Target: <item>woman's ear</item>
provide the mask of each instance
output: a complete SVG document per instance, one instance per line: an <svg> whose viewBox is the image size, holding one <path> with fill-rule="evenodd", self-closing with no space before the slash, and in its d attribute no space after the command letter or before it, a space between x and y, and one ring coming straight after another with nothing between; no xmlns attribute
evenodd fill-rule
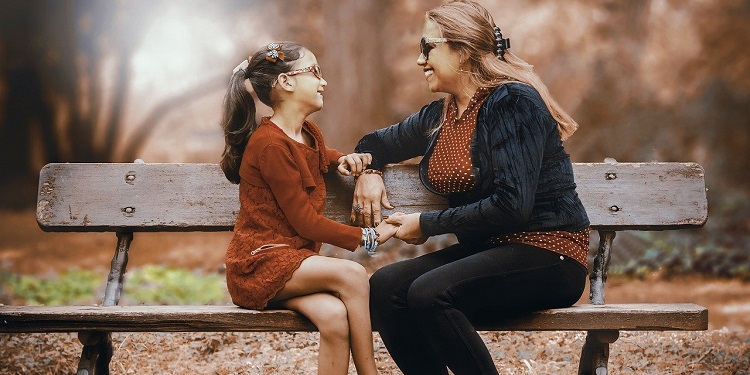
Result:
<svg viewBox="0 0 750 375"><path fill-rule="evenodd" d="M468 61L468 53L462 50L460 50L459 61L462 66Z"/></svg>

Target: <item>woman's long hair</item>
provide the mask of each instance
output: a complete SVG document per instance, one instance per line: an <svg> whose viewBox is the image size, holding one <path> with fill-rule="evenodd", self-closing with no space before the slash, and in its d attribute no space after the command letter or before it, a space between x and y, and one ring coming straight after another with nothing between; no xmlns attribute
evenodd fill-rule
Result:
<svg viewBox="0 0 750 375"><path fill-rule="evenodd" d="M518 81L529 85L538 91L558 125L558 130L563 141L573 134L578 127L576 122L552 97L547 87L533 70L534 67L505 49L502 60L495 55L495 38L494 29L495 25L492 15L482 6L472 1L460 0L450 2L427 12L426 18L436 23L442 32L443 37L447 38L450 46L468 55L471 66L470 80L479 87L494 87L506 82Z"/></svg>
<svg viewBox="0 0 750 375"><path fill-rule="evenodd" d="M245 148L250 137L257 127L256 116L256 104L251 94L244 85L247 78L260 102L270 107L273 101L272 94L272 88L279 74L290 72L295 61L303 55L305 49L301 45L290 42L275 43L280 47L277 51L281 57L266 59L272 45L265 46L247 59L248 63L246 68L237 70L232 74L227 92L224 99L221 124L224 132L225 146L220 165L227 179L233 183L238 184L240 180L239 170Z"/></svg>

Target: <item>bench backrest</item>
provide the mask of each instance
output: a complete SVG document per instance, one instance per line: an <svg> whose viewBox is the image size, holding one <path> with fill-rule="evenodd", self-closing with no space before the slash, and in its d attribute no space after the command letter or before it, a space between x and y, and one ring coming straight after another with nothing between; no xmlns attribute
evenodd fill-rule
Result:
<svg viewBox="0 0 750 375"><path fill-rule="evenodd" d="M110 231L127 232L150 231L225 231L233 228L239 206L237 186L228 182L217 164L80 163L47 164L40 173L36 220L44 231ZM659 230L701 226L707 221L707 202L703 167L694 163L575 163L574 169L578 192L585 206L593 228L601 230ZM407 213L445 207L445 199L430 193L421 186L415 165L393 165L386 169L384 176L390 201L400 211ZM348 222L352 202L353 178L331 173L327 177L328 203L325 215L340 222Z"/></svg>

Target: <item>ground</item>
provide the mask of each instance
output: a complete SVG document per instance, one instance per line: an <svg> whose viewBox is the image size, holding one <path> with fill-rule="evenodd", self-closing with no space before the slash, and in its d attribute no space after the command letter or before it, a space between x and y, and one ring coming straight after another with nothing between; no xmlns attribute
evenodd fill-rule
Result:
<svg viewBox="0 0 750 375"><path fill-rule="evenodd" d="M750 374L750 283L725 279L685 278L666 280L658 275L642 280L612 278L608 281L606 296L608 302L694 302L709 308L709 330L702 332L623 332L611 347L610 374ZM314 374L316 366L317 333L163 333L116 333L112 335L115 352L111 365L112 373L215 374ZM107 269L115 247L114 235L110 233L81 234L45 233L37 228L32 210L20 211L0 211L0 269L17 273L47 276L73 266L88 269ZM578 358L585 337L583 332L490 332L482 334L495 359L501 374L576 374ZM220 273L224 250L229 240L230 233L137 234L130 255L129 269L148 264L163 264ZM43 374L74 373L81 347L75 334L1 334L0 339L0 374ZM376 333L377 362L383 374L400 374ZM368 265L371 270L394 259L387 254ZM359 258L355 255L329 250L333 255ZM350 374L356 373L352 365Z"/></svg>

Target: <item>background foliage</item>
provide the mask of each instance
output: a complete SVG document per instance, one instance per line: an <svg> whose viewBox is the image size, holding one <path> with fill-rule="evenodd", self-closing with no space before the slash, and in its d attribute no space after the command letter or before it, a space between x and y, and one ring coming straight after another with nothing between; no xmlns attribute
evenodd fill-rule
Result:
<svg viewBox="0 0 750 375"><path fill-rule="evenodd" d="M121 304L137 305L170 304L219 304L231 302L227 293L223 274L209 274L161 265L148 265L131 271L127 275ZM106 280L106 272L98 272L76 269L69 269L57 275L42 277L27 275L17 275L0 271L0 279L2 287L0 302L27 305L64 305L99 304L106 285L102 285L102 280Z"/></svg>
<svg viewBox="0 0 750 375"><path fill-rule="evenodd" d="M102 1L89 0L4 1L0 21L0 173L0 210L34 208L39 169L47 162L129 162L138 157L150 162L217 162L224 143L218 123L226 81L234 65L267 41L294 40L308 46L317 56L328 82L325 110L314 115L332 147L350 151L361 135L404 118L440 95L427 92L416 58L424 12L443 0L254 0L186 1L166 0ZM580 129L565 145L575 162L598 162L609 156L620 161L696 161L705 167L709 198L709 221L704 229L675 237L662 233L618 237L624 259L616 263L623 273L640 274L659 265L673 272L693 271L710 274L745 277L750 229L750 135L750 25L749 0L573 0L562 2L551 0L478 0L490 10L504 34L513 40L513 52L532 64L560 103L580 122ZM0 238L0 252L10 248L4 238Z"/></svg>

